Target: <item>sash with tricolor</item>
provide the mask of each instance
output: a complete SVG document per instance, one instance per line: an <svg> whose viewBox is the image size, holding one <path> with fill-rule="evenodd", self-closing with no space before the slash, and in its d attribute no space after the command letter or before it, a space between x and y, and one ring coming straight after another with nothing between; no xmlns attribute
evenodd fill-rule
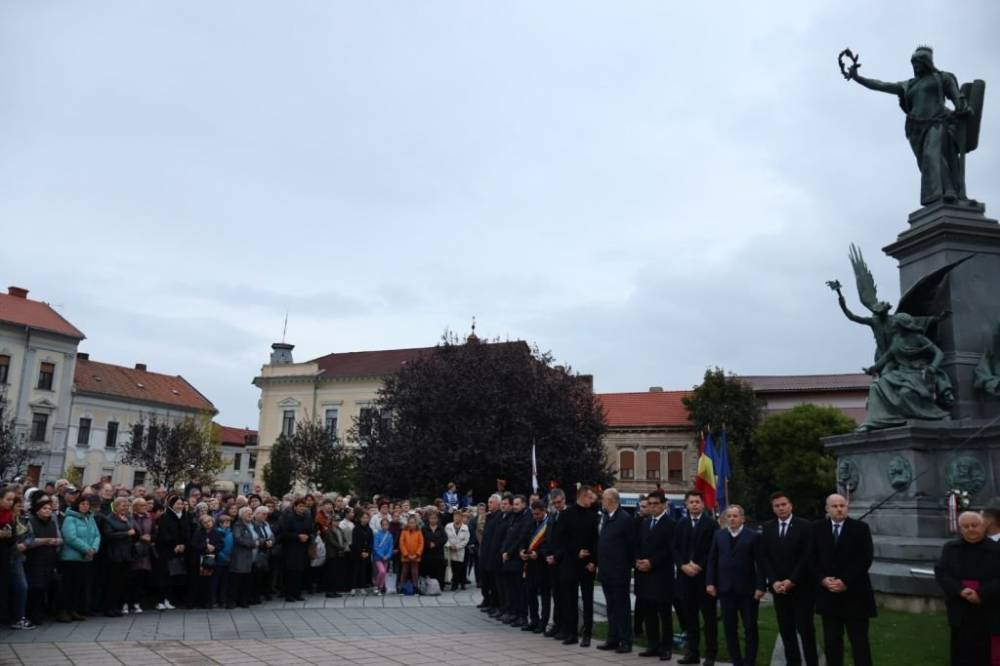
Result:
<svg viewBox="0 0 1000 666"><path fill-rule="evenodd" d="M529 553L533 552L537 552L541 545L544 541L547 533L548 517L546 517L536 529L530 541L527 549Z"/></svg>

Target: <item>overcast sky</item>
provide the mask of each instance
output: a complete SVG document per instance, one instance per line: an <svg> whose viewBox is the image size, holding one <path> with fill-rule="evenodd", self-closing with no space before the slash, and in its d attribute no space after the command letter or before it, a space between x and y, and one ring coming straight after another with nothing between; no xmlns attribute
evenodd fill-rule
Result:
<svg viewBox="0 0 1000 666"><path fill-rule="evenodd" d="M998 2L792 2L786 3L568 2L148 2L2 1L0 11L0 287L15 283L51 304L88 335L81 348L97 360L183 375L217 404L223 424L256 426L258 393L250 383L281 334L286 309L297 361L333 352L434 345L446 327L464 334L475 314L481 337L523 338L594 378L600 392L690 388L714 364L742 374L853 372L872 360L872 334L844 319L824 281L839 277L859 310L846 248L859 242L886 298L898 299L896 264L879 251L906 227L906 214L918 207L918 176L896 100L843 81L835 57L847 45L860 52L863 74L893 81L910 76L909 57L917 43L931 43L939 68L988 82L981 148L968 157L968 191L996 216L1000 193L1000 7Z"/></svg>

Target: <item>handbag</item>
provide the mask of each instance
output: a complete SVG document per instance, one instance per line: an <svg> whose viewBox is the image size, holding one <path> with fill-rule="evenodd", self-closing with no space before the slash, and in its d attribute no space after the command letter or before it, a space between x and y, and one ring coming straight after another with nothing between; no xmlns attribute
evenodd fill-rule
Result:
<svg viewBox="0 0 1000 666"><path fill-rule="evenodd" d="M167 560L167 567L168 575L172 577L175 576L182 576L187 573L186 566L182 557L172 557Z"/></svg>
<svg viewBox="0 0 1000 666"><path fill-rule="evenodd" d="M216 563L216 559L214 554L207 554L200 557L199 568L199 576L205 577L210 576L213 574Z"/></svg>

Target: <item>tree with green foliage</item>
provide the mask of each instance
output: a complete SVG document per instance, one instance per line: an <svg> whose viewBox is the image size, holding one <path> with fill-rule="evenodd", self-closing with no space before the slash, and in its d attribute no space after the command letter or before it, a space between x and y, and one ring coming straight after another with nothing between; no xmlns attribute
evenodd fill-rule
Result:
<svg viewBox="0 0 1000 666"><path fill-rule="evenodd" d="M754 467L754 475L761 487L762 494L768 495L778 488L786 492L795 505L796 514L809 518L818 518L823 516L825 497L836 488L835 458L827 452L821 442L821 438L851 432L857 424L835 407L823 407L812 404L802 404L786 412L769 416L756 429L753 440L758 461ZM764 518L766 514L761 513L757 517Z"/></svg>
<svg viewBox="0 0 1000 666"><path fill-rule="evenodd" d="M358 479L362 493L378 492L398 497L437 497L450 481L482 498L494 489L497 477L507 478L512 491L531 491L531 450L535 445L540 486L553 481L570 490L577 481L609 484L613 479L602 440L606 428L603 410L595 398L590 382L564 367L554 365L552 354L539 352L522 341L483 343L472 335L465 342L447 334L435 350L412 361L386 379L373 408L355 421L349 436L359 446Z"/></svg>
<svg viewBox="0 0 1000 666"><path fill-rule="evenodd" d="M262 479L266 489L272 496L280 498L291 491L294 481L294 466L292 448L288 437L283 432L271 447L269 461L264 466L262 472Z"/></svg>
<svg viewBox="0 0 1000 666"><path fill-rule="evenodd" d="M348 492L353 487L356 453L343 443L318 420L298 422L294 435L289 439L294 479L322 492L336 491L342 493Z"/></svg>
<svg viewBox="0 0 1000 666"><path fill-rule="evenodd" d="M733 374L717 367L706 371L702 383L694 388L692 396L682 399L699 438L704 431L711 431L717 439L724 427L727 434L731 470L729 503L740 503L750 515L760 518L760 514L753 513L755 508L761 506L761 496L763 492L755 475L755 466L758 458L753 441L753 432L761 420L763 403L755 394L751 385Z"/></svg>
<svg viewBox="0 0 1000 666"><path fill-rule="evenodd" d="M14 417L6 418L6 398L4 392L0 392L0 484L9 482L25 473L29 463L36 452L23 432L18 432L16 427Z"/></svg>
<svg viewBox="0 0 1000 666"><path fill-rule="evenodd" d="M123 464L144 468L156 484L173 490L179 482L194 481L205 484L213 482L215 474L223 469L225 465L221 452L220 433L213 427L210 414L202 414L196 417L190 416L175 420L163 419L154 415L133 425L130 439L121 452L119 461Z"/></svg>

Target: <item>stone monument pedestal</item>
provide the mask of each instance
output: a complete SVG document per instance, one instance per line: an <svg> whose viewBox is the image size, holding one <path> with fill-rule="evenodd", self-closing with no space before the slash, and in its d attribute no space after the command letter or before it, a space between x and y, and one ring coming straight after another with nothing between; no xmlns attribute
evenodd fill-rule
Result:
<svg viewBox="0 0 1000 666"><path fill-rule="evenodd" d="M1000 223L985 216L982 204L950 205L939 203L922 208L909 216L910 227L883 251L898 260L902 298L898 310L916 316L937 315L949 309L952 314L928 333L945 354L942 368L951 380L956 399L949 421L910 421L906 426L826 438L823 443L837 459L837 490L849 498L851 517L864 519L873 533L875 562L870 572L874 589L888 605L912 609L942 607L941 592L933 578L918 572L932 569L944 542L955 537L948 529L946 502L950 489L967 490L973 508L982 508L1000 498L1000 400L975 391L972 377L984 351L990 348L1000 319Z"/></svg>

